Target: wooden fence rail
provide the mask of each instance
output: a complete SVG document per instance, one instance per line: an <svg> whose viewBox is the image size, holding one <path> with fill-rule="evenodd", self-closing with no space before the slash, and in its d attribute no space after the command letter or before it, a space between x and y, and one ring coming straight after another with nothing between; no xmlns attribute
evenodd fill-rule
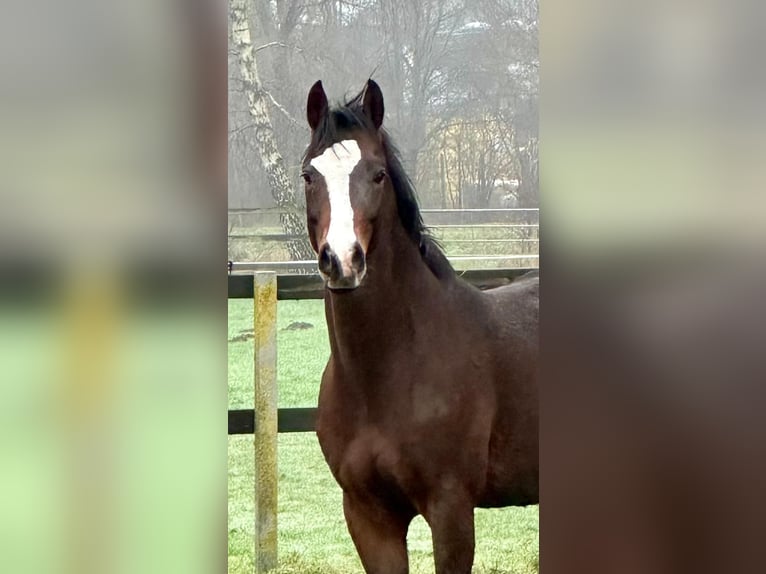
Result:
<svg viewBox="0 0 766 574"><path fill-rule="evenodd" d="M320 276L316 273L308 275L276 275L277 300L323 299L324 294L324 283ZM481 269L467 270L459 273L462 278L480 289L485 289L512 282L516 278L534 268L517 268ZM252 299L254 295L254 278L253 269L245 269L252 266L259 271L271 271L264 268L269 264L242 263L234 262L232 266L233 271L228 277L228 299ZM316 267L316 261L308 262ZM287 267L292 263L284 263Z"/></svg>

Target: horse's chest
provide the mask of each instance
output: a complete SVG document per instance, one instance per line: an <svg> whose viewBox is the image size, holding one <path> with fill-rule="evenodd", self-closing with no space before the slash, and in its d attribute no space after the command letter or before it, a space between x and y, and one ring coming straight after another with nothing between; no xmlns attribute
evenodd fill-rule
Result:
<svg viewBox="0 0 766 574"><path fill-rule="evenodd" d="M408 472L402 452L395 442L374 428L364 428L357 433L337 449L337 454L334 461L330 461L339 483L345 490L362 490L368 492L384 491L390 489L400 490L405 482Z"/></svg>

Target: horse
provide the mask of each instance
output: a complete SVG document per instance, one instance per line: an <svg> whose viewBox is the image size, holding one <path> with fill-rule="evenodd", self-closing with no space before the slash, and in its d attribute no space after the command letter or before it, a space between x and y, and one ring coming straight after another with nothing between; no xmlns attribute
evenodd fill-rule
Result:
<svg viewBox="0 0 766 574"><path fill-rule="evenodd" d="M309 89L306 115L312 135L302 163L308 233L325 286L324 302L331 352L320 385L316 431L324 457L343 494L343 509L348 529L366 574L406 574L409 570L406 538L409 524L416 515L423 515L431 529L436 574L470 574L475 549L474 508L529 505L538 503L538 406L537 385L539 276L532 272L506 286L481 291L460 278L422 220L414 188L384 127L384 95L372 78L357 96L331 109L320 79Z"/></svg>

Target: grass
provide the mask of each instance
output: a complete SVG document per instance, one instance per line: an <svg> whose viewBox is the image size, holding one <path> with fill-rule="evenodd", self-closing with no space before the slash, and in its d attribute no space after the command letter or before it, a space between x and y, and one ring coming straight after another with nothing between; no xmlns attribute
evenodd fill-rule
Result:
<svg viewBox="0 0 766 574"><path fill-rule="evenodd" d="M340 490L329 472L313 433L279 434L279 514L278 518L279 574L347 574L364 572L344 523ZM329 351L322 301L283 301L278 306L278 407L315 406L317 398L319 382ZM475 574L524 574L538 572L538 506L525 508L476 509L476 554L474 570ZM254 492L254 472L252 435L229 436L229 574L250 574L253 570ZM252 408L252 301L229 299L229 408ZM408 538L412 574L433 574L433 565L430 530L419 516L411 525Z"/></svg>

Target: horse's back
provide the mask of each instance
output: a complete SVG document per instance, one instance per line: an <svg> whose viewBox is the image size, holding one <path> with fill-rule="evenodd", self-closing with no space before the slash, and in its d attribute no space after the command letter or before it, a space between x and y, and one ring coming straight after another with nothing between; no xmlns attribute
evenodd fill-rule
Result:
<svg viewBox="0 0 766 574"><path fill-rule="evenodd" d="M490 452L486 491L481 501L481 506L497 506L535 504L538 500L538 479L539 475L538 454L539 419L538 411L539 297L539 275L534 272L524 275L508 285L485 291L484 296L491 310L491 338L494 348L495 395L498 403L489 447Z"/></svg>
<svg viewBox="0 0 766 574"><path fill-rule="evenodd" d="M537 271L531 271L513 281L512 283L485 291L484 296L490 308L492 335L501 345L514 344L526 342L526 346L538 347L539 327L539 275Z"/></svg>
<svg viewBox="0 0 766 574"><path fill-rule="evenodd" d="M539 272L536 270L532 270L518 277L508 284L492 288L484 291L485 295L498 301L511 302L525 302L529 304L534 303L535 307L539 300Z"/></svg>

